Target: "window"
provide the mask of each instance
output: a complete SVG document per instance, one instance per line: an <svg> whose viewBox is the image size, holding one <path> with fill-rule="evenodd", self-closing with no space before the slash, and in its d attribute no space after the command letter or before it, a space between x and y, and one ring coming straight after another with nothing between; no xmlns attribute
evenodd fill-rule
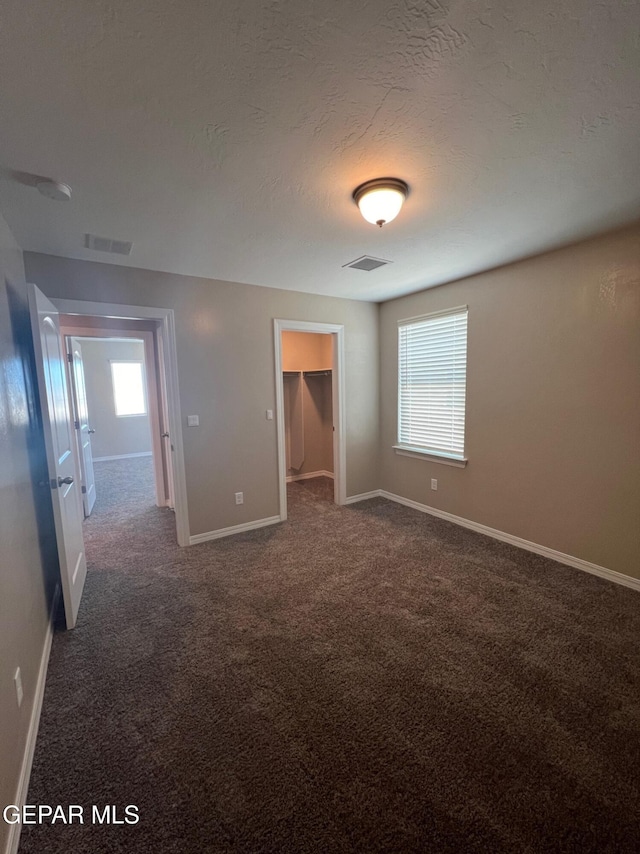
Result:
<svg viewBox="0 0 640 854"><path fill-rule="evenodd" d="M467 306L399 322L399 335L398 443L395 447L400 451L415 452L464 462L467 329Z"/></svg>
<svg viewBox="0 0 640 854"><path fill-rule="evenodd" d="M142 361L115 361L111 360L111 369L116 416L121 417L145 415L147 413Z"/></svg>

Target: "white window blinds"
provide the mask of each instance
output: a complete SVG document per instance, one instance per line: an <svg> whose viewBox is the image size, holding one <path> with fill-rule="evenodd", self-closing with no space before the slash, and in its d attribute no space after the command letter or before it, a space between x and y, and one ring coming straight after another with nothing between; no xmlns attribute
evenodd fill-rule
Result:
<svg viewBox="0 0 640 854"><path fill-rule="evenodd" d="M399 368L398 443L403 446L440 455L464 459L466 374L467 334L467 306L448 311L399 322Z"/></svg>

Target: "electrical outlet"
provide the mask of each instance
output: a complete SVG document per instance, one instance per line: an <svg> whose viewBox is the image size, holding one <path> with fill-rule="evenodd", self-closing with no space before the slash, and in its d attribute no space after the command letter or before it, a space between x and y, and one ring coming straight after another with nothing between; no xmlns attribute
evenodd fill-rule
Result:
<svg viewBox="0 0 640 854"><path fill-rule="evenodd" d="M18 707L21 707L24 695L21 674L21 670L19 666L15 671L14 680L15 687L16 693L17 703Z"/></svg>
<svg viewBox="0 0 640 854"><path fill-rule="evenodd" d="M235 493L235 501L236 505L242 505L244 501L244 499L243 492L239 492Z"/></svg>
<svg viewBox="0 0 640 854"><path fill-rule="evenodd" d="M437 490L438 488L438 483L437 479L433 478L431 480L431 489L433 490Z"/></svg>
<svg viewBox="0 0 640 854"><path fill-rule="evenodd" d="M266 412L266 419L269 420L273 420L273 410L269 409L267 409Z"/></svg>

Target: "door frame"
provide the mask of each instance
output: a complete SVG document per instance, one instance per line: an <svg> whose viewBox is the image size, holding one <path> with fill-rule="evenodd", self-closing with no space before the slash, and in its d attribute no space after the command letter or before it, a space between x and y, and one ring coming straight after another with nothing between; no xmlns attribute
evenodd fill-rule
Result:
<svg viewBox="0 0 640 854"><path fill-rule="evenodd" d="M109 319L155 321L159 324L158 333L162 343L163 358L160 370L164 369L170 432L174 449L172 458L175 495L176 532L178 544L182 547L188 546L190 537L188 514L184 452L180 404L174 310L147 306L136 306L69 299L55 299L51 300L61 314L100 317Z"/></svg>
<svg viewBox="0 0 640 854"><path fill-rule="evenodd" d="M333 349L332 382L334 486L334 503L343 506L346 502L346 447L345 424L345 368L344 345L344 325L306 321L299 321L276 318L274 322L274 337L277 433L279 504L281 521L286 520L287 516L285 420L282 369L282 331L292 331L325 334L331 334Z"/></svg>

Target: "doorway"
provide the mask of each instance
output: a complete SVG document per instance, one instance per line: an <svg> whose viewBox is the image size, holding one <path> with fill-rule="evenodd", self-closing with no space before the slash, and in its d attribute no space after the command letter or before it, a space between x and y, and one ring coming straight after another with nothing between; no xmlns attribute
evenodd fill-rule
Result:
<svg viewBox="0 0 640 854"><path fill-rule="evenodd" d="M344 505L346 492L345 475L344 408L344 327L340 325L281 320L274 320L280 511L281 518L286 520L288 513L287 487L292 498L298 495L308 501L328 501Z"/></svg>
<svg viewBox="0 0 640 854"><path fill-rule="evenodd" d="M69 394L70 376L66 369L70 364L60 320L64 314L73 328L69 339L72 350L80 346L79 337L73 344L73 332L79 336L84 325L95 332L100 326L122 328L137 321L150 322L153 332L157 386L162 389L163 404L157 408L164 411L170 455L167 473L171 472L175 499L175 532L179 547L189 545L189 526L187 512L183 448L180 418L174 314L172 310L66 300L51 301L34 284L28 284L28 295L38 393L41 408L48 477L38 485L50 490L55 529L66 624L69 630L76 625L87 569L84 534L82 529L83 501L80 491L80 457L90 445L89 422L86 407L86 389L81 381L76 383L76 402L78 417L74 421L72 399ZM82 417L88 442L78 440L75 424ZM85 487L88 496L91 473L85 464ZM166 535L172 540L174 527L171 523ZM92 500L90 496L85 509L90 515ZM110 539L113 544L117 543L118 535L116 531ZM169 494L165 486L165 497Z"/></svg>
<svg viewBox="0 0 640 854"><path fill-rule="evenodd" d="M102 304L71 300L54 300L60 314L60 326L67 353L74 349L100 350L103 407L96 405L96 394L89 391L88 424L97 452L94 457L95 466L104 476L104 496L116 510L110 486L120 482L124 491L128 479L132 498L148 503L149 493L151 504L174 511L176 536L179 546L189 545L189 538L181 429L178 400L173 311L161 309ZM85 487L82 465L85 456L81 424L77 444L77 465ZM125 478L109 476L108 467L127 473ZM74 379L73 361L69 360L69 380ZM90 422L97 409L101 423ZM98 502L100 477L94 487ZM76 424L80 411L75 400ZM87 518L89 507L85 505L84 514Z"/></svg>
<svg viewBox="0 0 640 854"><path fill-rule="evenodd" d="M166 411L154 338L156 331L152 325L130 321L126 327L97 318L65 315L60 315L60 323L68 364L70 407L73 413L77 439L76 446L77 467L80 474L84 517L90 517L98 491L93 472L104 473L109 467L120 470L126 475L121 483L123 494L132 479L148 481L147 472L151 472L151 501L159 507L174 509L172 460L167 450L168 429L164 415Z"/></svg>
<svg viewBox="0 0 640 854"><path fill-rule="evenodd" d="M98 498L98 507L103 509L136 494L139 503L173 508L165 486L172 475L161 452L161 443L153 439L162 432L161 411L153 352L152 333L143 331L87 329L81 326L83 320L62 315L61 326L67 358L71 406L76 434L76 452L85 520L89 517Z"/></svg>

